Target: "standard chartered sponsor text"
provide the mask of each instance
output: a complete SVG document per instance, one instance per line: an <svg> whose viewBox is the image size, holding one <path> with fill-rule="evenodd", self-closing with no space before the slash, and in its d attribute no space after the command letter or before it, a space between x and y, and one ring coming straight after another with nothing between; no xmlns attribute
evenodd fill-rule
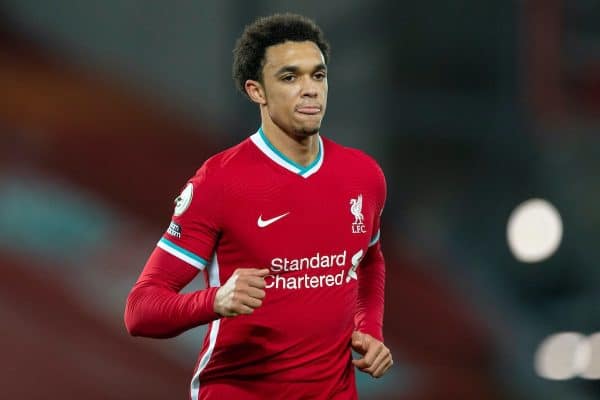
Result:
<svg viewBox="0 0 600 400"><path fill-rule="evenodd" d="M292 259L276 257L271 260L270 269L272 273L265 278L266 282L266 288L289 289L295 289L316 288L338 286L344 284L345 269L347 257L347 252L345 249L342 253L335 254L321 255L318 251L314 256ZM332 273L314 274L322 268L332 268ZM296 272L307 271L301 274Z"/></svg>

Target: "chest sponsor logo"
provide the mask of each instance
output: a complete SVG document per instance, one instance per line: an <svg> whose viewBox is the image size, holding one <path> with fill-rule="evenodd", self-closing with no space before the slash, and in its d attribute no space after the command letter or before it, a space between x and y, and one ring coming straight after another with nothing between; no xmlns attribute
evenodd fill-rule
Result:
<svg viewBox="0 0 600 400"><path fill-rule="evenodd" d="M266 277L266 289L284 289L288 290L307 289L340 286L347 284L354 280L358 280L357 270L365 252L361 249L349 258L348 253L345 249L340 253L324 254L318 252L311 256L296 258L278 257L271 259L270 266L271 274ZM350 268L346 269L348 257L351 261Z"/></svg>
<svg viewBox="0 0 600 400"><path fill-rule="evenodd" d="M354 217L354 221L351 226L352 230L352 233L358 234L362 233L366 233L366 228L364 222L364 217L362 213L363 196L360 193L357 198L350 198L350 212Z"/></svg>
<svg viewBox="0 0 600 400"><path fill-rule="evenodd" d="M288 215L291 212L287 212L285 213L280 215L266 220L263 220L262 215L260 215L257 221L257 224L259 228L264 228L281 219Z"/></svg>

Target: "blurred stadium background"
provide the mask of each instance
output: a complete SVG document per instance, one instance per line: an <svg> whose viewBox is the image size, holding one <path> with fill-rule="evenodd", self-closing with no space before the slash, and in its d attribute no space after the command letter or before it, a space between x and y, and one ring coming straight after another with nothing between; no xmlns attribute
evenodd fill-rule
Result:
<svg viewBox="0 0 600 400"><path fill-rule="evenodd" d="M377 382L359 373L358 384L362 399L435 400L439 399L492 400L530 399L583 400L600 398L598 380L600 365L599 340L586 341L570 333L547 354L548 338L563 331L588 336L600 330L600 245L600 2L591 0L445 1L397 2L380 0L320 1L140 1L6 0L0 3L0 267L1 397L8 399L187 399L189 381L204 331L201 327L172 340L133 339L127 336L122 320L125 297L170 218L173 199L185 181L208 156L247 137L259 124L257 110L235 91L230 75L232 46L245 25L260 15L284 11L300 12L318 21L332 44L329 107L322 133L344 144L362 148L379 160L387 174L389 190L382 240L388 263L385 334L397 362L390 374ZM508 219L515 207L531 198L545 198L561 213L564 232L558 251L541 262L524 264L511 254L506 237ZM539 367L540 360L556 364ZM203 287L199 281L186 290Z"/></svg>

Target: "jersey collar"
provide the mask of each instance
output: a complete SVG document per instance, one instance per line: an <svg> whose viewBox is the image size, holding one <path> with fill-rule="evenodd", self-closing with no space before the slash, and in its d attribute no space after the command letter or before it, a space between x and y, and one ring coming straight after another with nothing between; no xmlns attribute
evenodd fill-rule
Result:
<svg viewBox="0 0 600 400"><path fill-rule="evenodd" d="M318 134L319 146L319 150L316 158L309 166L303 166L296 163L287 157L282 153L268 140L261 127L257 132L250 137L253 143L269 158L276 163L284 168L305 178L307 178L317 172L320 168L323 162L324 156L324 146L321 138Z"/></svg>

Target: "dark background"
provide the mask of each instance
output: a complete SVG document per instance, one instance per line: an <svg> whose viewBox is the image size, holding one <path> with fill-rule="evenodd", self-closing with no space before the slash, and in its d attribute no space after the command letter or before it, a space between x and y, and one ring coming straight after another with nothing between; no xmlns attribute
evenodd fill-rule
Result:
<svg viewBox="0 0 600 400"><path fill-rule="evenodd" d="M171 217L172 201L185 181L208 156L246 138L260 125L258 109L236 92L231 77L231 51L244 26L258 16L284 11L299 12L315 19L333 46L329 70L329 108L321 133L341 143L363 149L377 159L386 173L389 193L382 230L382 243L387 262L385 337L397 364L381 381L358 374L361 399L594 399L600 396L597 380L548 381L536 375L533 356L542 340L555 332L573 331L588 335L598 330L600 272L598 239L600 232L600 2L588 0L456 1L393 2L380 0L324 1L139 1L7 0L0 2L0 295L1 397L9 399L184 399L204 332L202 327L170 340L128 338L122 320L125 297ZM565 231L561 246L549 260L524 265L512 256L506 242L506 223L513 208L534 196L547 199L561 212ZM187 290L202 287L200 280Z"/></svg>

